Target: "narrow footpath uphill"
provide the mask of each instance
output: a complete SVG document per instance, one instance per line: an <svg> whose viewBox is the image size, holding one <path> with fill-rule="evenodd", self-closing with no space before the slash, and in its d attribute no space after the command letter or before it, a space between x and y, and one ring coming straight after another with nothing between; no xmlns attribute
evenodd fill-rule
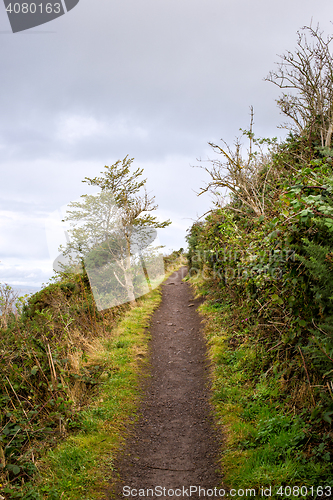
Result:
<svg viewBox="0 0 333 500"><path fill-rule="evenodd" d="M152 338L151 345L151 377L147 384L145 397L140 408L140 418L135 429L115 467L120 476L121 480L116 493L109 492L106 498L133 498L135 494L152 498L187 498L188 491L183 493L183 489L191 486L206 489L212 489L221 485L221 480L217 471L217 459L219 444L215 433L209 398L208 363L206 357L206 348L202 333L201 320L196 310L200 302L194 299L189 285L181 280L187 271L185 267L171 275L162 288L162 304L152 317L150 330ZM191 499L199 498L199 494L192 487ZM201 498L208 498L201 489ZM169 491L178 489L174 495ZM155 490L157 486L166 490ZM154 494L147 489L154 489Z"/></svg>

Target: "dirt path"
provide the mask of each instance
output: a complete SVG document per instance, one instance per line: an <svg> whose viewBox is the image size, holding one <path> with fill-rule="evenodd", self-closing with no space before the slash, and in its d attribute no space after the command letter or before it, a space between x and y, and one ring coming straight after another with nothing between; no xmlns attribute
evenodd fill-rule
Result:
<svg viewBox="0 0 333 500"><path fill-rule="evenodd" d="M194 500L210 497L201 491L199 495L199 486L204 489L213 489L221 484L221 479L216 472L217 467L216 463L218 444L214 431L210 410L207 383L208 366L205 357L206 350L201 331L201 320L195 308L201 303L194 299L189 285L181 281L187 270L183 268L171 276L163 286L163 297L161 305L152 318L150 331L152 336L151 349L151 378L146 389L146 397L141 406L140 417L134 436L130 439L122 456L116 466L122 480L117 492L116 498L136 498L144 497L155 498L190 498ZM161 490L153 489L160 486ZM111 495L107 498L115 498Z"/></svg>

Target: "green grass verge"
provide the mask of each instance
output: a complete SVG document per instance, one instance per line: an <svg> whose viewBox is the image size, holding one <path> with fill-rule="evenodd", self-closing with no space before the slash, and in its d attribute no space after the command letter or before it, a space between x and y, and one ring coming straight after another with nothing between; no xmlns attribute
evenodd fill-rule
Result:
<svg viewBox="0 0 333 500"><path fill-rule="evenodd" d="M101 498L103 490L113 470L113 459L123 443L129 427L137 418L136 411L140 395L140 382L146 373L148 347L150 336L148 328L150 317L161 301L161 291L156 289L138 301L138 306L130 310L111 333L97 342L87 361L93 365L105 367L101 377L103 381L89 406L80 412L76 425L79 429L49 452L38 466L40 470L38 484L24 495L27 500L40 498L54 500L89 500Z"/></svg>
<svg viewBox="0 0 333 500"><path fill-rule="evenodd" d="M200 283L196 280L195 286L198 293L207 296L205 303L200 307L200 311L207 319L205 328L212 368L213 390L212 402L215 408L217 422L225 438L220 464L225 484L236 491L234 499L244 498L246 489L255 488L257 497L261 495L261 488L272 488L269 498L319 498L333 491L333 468L327 448L328 443L331 438L330 434L319 438L315 433L308 417L291 406L292 395L285 394L280 374L271 370L263 369L262 362L265 356L252 336L250 330L235 311L235 307L230 297L223 297L217 301L208 284Z"/></svg>

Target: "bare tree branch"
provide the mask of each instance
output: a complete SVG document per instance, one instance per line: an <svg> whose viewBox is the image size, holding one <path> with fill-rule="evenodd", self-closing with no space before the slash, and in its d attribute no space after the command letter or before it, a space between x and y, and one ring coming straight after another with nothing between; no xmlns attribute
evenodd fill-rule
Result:
<svg viewBox="0 0 333 500"><path fill-rule="evenodd" d="M298 37L297 46L294 52L287 51L284 55L279 55L281 62L277 63L277 70L271 71L265 79L282 89L292 89L295 93L285 93L276 101L282 112L295 123L296 128L289 124L283 126L300 134L309 133L318 133L322 146L330 146L333 132L333 60L329 46L333 39L333 36L328 36L325 41L318 25L315 29L310 26L304 26L301 31L297 31ZM307 34L311 37L312 41L308 41Z"/></svg>

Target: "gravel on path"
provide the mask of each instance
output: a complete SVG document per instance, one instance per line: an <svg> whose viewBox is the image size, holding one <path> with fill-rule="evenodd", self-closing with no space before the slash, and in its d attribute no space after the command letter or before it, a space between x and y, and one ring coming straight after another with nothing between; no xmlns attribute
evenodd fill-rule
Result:
<svg viewBox="0 0 333 500"><path fill-rule="evenodd" d="M190 498L194 500L206 498L222 498L222 479L218 472L217 460L220 444L215 430L210 403L209 376L209 367L206 355L206 347L202 331L202 321L196 309L200 304L200 299L194 299L190 286L181 280L186 274L186 266L171 275L162 287L162 303L152 316L150 330L152 336L150 365L151 375L145 389L145 394L140 409L140 417L133 432L115 466L121 479L117 486L117 493L107 493L107 499L141 498L162 499Z"/></svg>

